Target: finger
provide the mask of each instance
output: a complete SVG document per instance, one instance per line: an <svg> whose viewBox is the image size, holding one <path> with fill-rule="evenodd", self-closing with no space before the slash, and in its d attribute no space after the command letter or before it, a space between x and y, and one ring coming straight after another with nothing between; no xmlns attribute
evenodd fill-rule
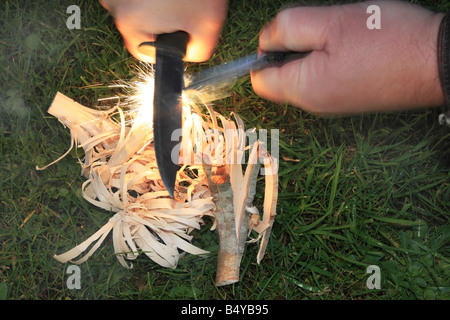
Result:
<svg viewBox="0 0 450 320"><path fill-rule="evenodd" d="M336 12L328 7L296 7L283 10L279 12L273 21L261 30L259 40L259 45L262 50L267 51L297 51L324 50L327 40L327 30L333 25L332 20L336 16Z"/></svg>
<svg viewBox="0 0 450 320"><path fill-rule="evenodd" d="M218 36L219 32L218 31L214 33L194 32L190 32L190 40L187 47L185 59L186 61L195 62L202 62L208 60L211 56L215 46L216 46L218 40Z"/></svg>
<svg viewBox="0 0 450 320"><path fill-rule="evenodd" d="M154 63L154 56L148 56L139 51L139 45L144 42L152 42L156 40L156 36L153 34L141 31L137 29L128 27L125 25L118 23L116 23L118 29L122 35L125 45L128 51L138 60L150 63Z"/></svg>
<svg viewBox="0 0 450 320"><path fill-rule="evenodd" d="M192 33L187 30L190 36L186 51L185 61L197 62L201 62L209 59L216 44L218 39L218 35L219 31L212 33L210 28L208 32L194 30ZM123 37L123 39L128 50L136 59L146 62L153 63L155 62L154 55L146 55L144 50L139 49L140 44L144 42L152 42L157 39L157 35L141 31L135 28L131 28L122 24L116 24Z"/></svg>
<svg viewBox="0 0 450 320"><path fill-rule="evenodd" d="M189 33L190 37L190 40L188 44L185 60L193 62L203 62L210 58L215 47L218 41L226 14L226 6L219 7L215 9L214 16L208 16L202 15L197 18L201 19L201 23L191 20L185 26L185 31Z"/></svg>
<svg viewBox="0 0 450 320"><path fill-rule="evenodd" d="M262 97L277 103L288 103L300 107L302 106L302 102L300 93L300 89L303 85L302 74L301 70L305 61L301 60L297 60L286 64L281 67L274 67L268 68L255 72L251 72L251 80L253 88L256 94Z"/></svg>

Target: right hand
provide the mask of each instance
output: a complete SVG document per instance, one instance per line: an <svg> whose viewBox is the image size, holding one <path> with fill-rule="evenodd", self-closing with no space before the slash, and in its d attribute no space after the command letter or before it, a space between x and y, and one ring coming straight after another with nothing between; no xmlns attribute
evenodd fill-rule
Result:
<svg viewBox="0 0 450 320"><path fill-rule="evenodd" d="M288 103L317 114L343 114L408 109L443 105L444 97L438 74L437 49L438 29L444 14L437 14L419 6L399 1L372 1L353 4L324 7L298 7L282 10L276 17L274 21L261 31L259 46L264 51L312 51L306 58L289 63L281 67L269 68L252 73L252 85L258 95L279 103ZM366 23L370 15L366 11L370 4L379 5L381 12L381 29L369 29Z"/></svg>
<svg viewBox="0 0 450 320"><path fill-rule="evenodd" d="M210 57L217 42L227 11L227 0L104 0L100 0L101 4L114 16L116 26L121 33L128 51L137 59L153 63L152 58L139 54L138 47L142 42L155 41L158 34L169 33L177 31L186 31L190 36L185 59L186 61L197 62L205 61Z"/></svg>

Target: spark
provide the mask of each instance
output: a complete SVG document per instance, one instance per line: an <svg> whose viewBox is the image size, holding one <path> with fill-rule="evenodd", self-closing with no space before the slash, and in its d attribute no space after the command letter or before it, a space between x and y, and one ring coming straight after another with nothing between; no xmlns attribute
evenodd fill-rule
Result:
<svg viewBox="0 0 450 320"><path fill-rule="evenodd" d="M152 64L144 62L134 66L136 77L131 80L124 80L109 86L112 88L120 88L124 89L124 96L114 96L100 99L98 101L118 99L117 108L123 112L120 116L122 122L124 116L126 119L126 125L145 127L149 130L153 130L153 101L155 90L155 72ZM183 122L194 113L205 116L205 109L201 109L213 101L224 96L223 90L218 89L219 94L211 95L211 87L206 90L202 89L198 90L188 90L182 92L181 101ZM192 76L186 73L183 81L188 85ZM206 113L211 113L211 109L206 107Z"/></svg>
<svg viewBox="0 0 450 320"><path fill-rule="evenodd" d="M135 121L139 121L145 124L152 126L153 122L153 100L155 87L154 74L152 73L146 73L141 75L142 80L134 83L134 88L135 92L134 95L130 96L130 101L134 107L137 112L136 116Z"/></svg>

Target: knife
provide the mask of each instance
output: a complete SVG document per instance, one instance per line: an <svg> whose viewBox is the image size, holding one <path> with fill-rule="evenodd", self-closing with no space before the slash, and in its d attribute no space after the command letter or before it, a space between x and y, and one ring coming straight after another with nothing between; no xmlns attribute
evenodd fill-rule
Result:
<svg viewBox="0 0 450 320"><path fill-rule="evenodd" d="M155 62L154 66L155 74L155 86L153 104L153 123L155 155L158 169L163 183L172 198L174 197L176 175L179 167L178 165L181 133L180 130L182 126L182 114L181 95L184 84L184 70L183 59L186 53L186 49L189 39L189 35L183 31L179 31L172 33L158 35L156 41L152 42L142 42L139 47L140 52L149 56L155 56Z"/></svg>
<svg viewBox="0 0 450 320"><path fill-rule="evenodd" d="M250 72L272 66L281 66L288 62L306 57L310 52L268 52L259 58L257 53L217 66L202 71L194 75L187 86L184 85L183 74L183 58L186 52L186 47L190 36L185 32L179 31L174 33L158 35L156 42L144 42L139 45L140 52L146 55L155 57L155 87L153 113L154 146L158 169L166 189L173 199L179 155L180 142L171 138L176 129L181 129L182 110L180 102L182 90L202 90L219 91L222 87L231 85L235 80L246 75Z"/></svg>
<svg viewBox="0 0 450 320"><path fill-rule="evenodd" d="M306 52L268 52L260 57L255 53L239 59L203 70L193 76L184 90L206 90L209 88L216 90L223 87L232 85L234 81L248 74L252 71L260 70L269 67L280 67L289 62L306 57L311 51Z"/></svg>

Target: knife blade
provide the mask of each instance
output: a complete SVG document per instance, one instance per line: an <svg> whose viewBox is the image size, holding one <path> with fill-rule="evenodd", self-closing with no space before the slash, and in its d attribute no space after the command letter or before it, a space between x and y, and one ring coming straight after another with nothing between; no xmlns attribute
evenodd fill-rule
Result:
<svg viewBox="0 0 450 320"><path fill-rule="evenodd" d="M201 71L193 75L188 84L183 90L205 90L206 87L217 90L225 86L231 86L234 81L248 74L252 71L260 70L269 67L275 66L279 67L289 62L306 57L311 52L268 52L259 58L257 53L249 55L239 59L216 66Z"/></svg>
<svg viewBox="0 0 450 320"><path fill-rule="evenodd" d="M155 74L155 85L153 105L153 122L155 155L158 168L162 181L166 189L172 198L174 197L175 184L178 167L181 132L176 130L181 130L182 124L182 115L181 96L184 85L184 68L183 59L185 55L187 44L189 40L189 35L183 31L179 31L169 34L162 34L158 36L155 42L145 42L140 44L140 52L155 52L155 62L154 66Z"/></svg>

